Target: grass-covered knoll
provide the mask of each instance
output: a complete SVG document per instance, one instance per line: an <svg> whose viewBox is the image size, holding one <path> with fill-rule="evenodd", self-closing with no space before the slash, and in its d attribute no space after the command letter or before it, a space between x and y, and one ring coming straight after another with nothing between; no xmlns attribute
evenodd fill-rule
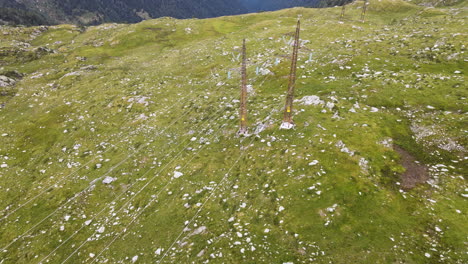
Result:
<svg viewBox="0 0 468 264"><path fill-rule="evenodd" d="M131 25L111 24L85 28L67 25L44 28L1 28L1 75L8 75L17 82L1 89L0 124L0 263L93 263L161 262L175 263L466 263L467 224L466 213L466 97L466 8L461 5L428 9L401 1L371 1L365 23L360 21L362 1L348 5L343 22L339 22L341 8L317 9L297 8L274 12L200 20L157 19ZM297 99L312 98L313 105L295 104L295 130L279 130L290 62L291 42L298 16L302 18L301 47L298 66ZM248 72L253 91L249 98L249 123L253 137L237 139L240 53L243 38L247 39L249 60ZM427 168L430 179L411 190L402 187L403 161L393 145L399 146Z"/></svg>

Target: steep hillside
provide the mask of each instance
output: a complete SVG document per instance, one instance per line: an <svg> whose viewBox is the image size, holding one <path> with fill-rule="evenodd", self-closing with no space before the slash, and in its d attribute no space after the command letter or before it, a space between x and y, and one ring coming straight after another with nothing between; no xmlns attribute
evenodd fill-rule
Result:
<svg viewBox="0 0 468 264"><path fill-rule="evenodd" d="M83 24L87 25L92 24L98 24L108 22L114 22L135 23L149 18L169 16L177 18L190 18L195 17L200 18L213 17L217 16L239 14L248 11L236 0L206 0L202 1L180 0L133 0L129 1L117 0L46 0L42 1L28 0L20 0L21 4L17 4L15 10L23 10L38 13L48 18L48 23L66 23ZM11 6L17 1L11 0L0 0L0 6Z"/></svg>
<svg viewBox="0 0 468 264"><path fill-rule="evenodd" d="M6 25L10 24L15 25L36 25L45 24L49 23L49 20L38 12L37 11L33 11L28 8L24 5L14 0L0 0L0 25Z"/></svg>
<svg viewBox="0 0 468 264"><path fill-rule="evenodd" d="M30 25L35 24L45 25L49 24L66 23L90 25L108 22L136 23L146 19L170 16L176 18L204 18L245 13L276 10L298 6L321 7L340 5L351 1L347 0L272 0L265 1L249 0L206 0L200 1L178 0L133 0L129 1L115 0L111 1L105 0L46 0L42 1L28 0L0 0L0 23L21 24Z"/></svg>
<svg viewBox="0 0 468 264"><path fill-rule="evenodd" d="M180 19L162 18L134 24L107 24L89 27L67 25L22 28L1 26L0 34L0 263L359 263L467 263L467 142L466 18L468 13L465 2L446 8L427 8L396 0L371 0L365 22L360 21L362 0L348 5L343 20L339 21L342 7L321 9L296 8L274 12L207 19ZM302 20L301 43L294 115L296 126L294 130L279 130L288 79L293 34L298 17ZM243 38L247 39L249 85L248 118L250 137L237 138L240 73L240 48Z"/></svg>

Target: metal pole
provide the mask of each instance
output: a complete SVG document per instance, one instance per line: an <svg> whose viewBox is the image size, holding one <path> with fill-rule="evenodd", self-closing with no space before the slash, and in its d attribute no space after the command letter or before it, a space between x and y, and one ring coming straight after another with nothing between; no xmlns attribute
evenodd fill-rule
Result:
<svg viewBox="0 0 468 264"><path fill-rule="evenodd" d="M364 3L362 12L361 17L361 21L364 22L365 22L365 16L367 11L367 7L369 3L368 4L368 0L365 0Z"/></svg>
<svg viewBox="0 0 468 264"><path fill-rule="evenodd" d="M242 76L241 93L240 108L240 128L238 134L241 135L245 135L247 132L247 79L246 62L247 58L246 53L246 42L244 38L243 42L242 57L242 66L241 70Z"/></svg>
<svg viewBox="0 0 468 264"><path fill-rule="evenodd" d="M295 124L294 123L292 119L293 105L296 77L297 63L299 46L300 46L299 42L300 28L300 19L297 24L297 26L293 51L291 68L289 80L288 90L284 112L284 117L283 122L291 125Z"/></svg>
<svg viewBox="0 0 468 264"><path fill-rule="evenodd" d="M343 21L345 13L345 10L346 8L344 4L342 7L342 9L340 17L340 21Z"/></svg>

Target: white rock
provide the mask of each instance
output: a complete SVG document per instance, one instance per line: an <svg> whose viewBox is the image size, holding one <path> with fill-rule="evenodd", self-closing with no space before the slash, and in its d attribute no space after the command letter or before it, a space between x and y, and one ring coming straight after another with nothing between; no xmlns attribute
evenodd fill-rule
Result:
<svg viewBox="0 0 468 264"><path fill-rule="evenodd" d="M428 253L423 254L426 256L424 257L430 258L432 256Z"/></svg>
<svg viewBox="0 0 468 264"><path fill-rule="evenodd" d="M174 171L174 178L178 178L184 175L183 174L183 173L176 171Z"/></svg>
<svg viewBox="0 0 468 264"><path fill-rule="evenodd" d="M132 259L133 264L134 263L138 260L138 256L136 254Z"/></svg>
<svg viewBox="0 0 468 264"><path fill-rule="evenodd" d="M317 96L314 95L310 96L306 96L300 99L294 101L296 101L303 104L304 105L317 105L324 104L324 101L320 100L321 99Z"/></svg>
<svg viewBox="0 0 468 264"><path fill-rule="evenodd" d="M95 254L93 253L89 253L89 257L92 258L96 257L95 256Z"/></svg>
<svg viewBox="0 0 468 264"><path fill-rule="evenodd" d="M109 184L117 180L117 179L112 177L106 176L104 180L101 182L104 184Z"/></svg>
<svg viewBox="0 0 468 264"><path fill-rule="evenodd" d="M260 74L263 75L268 75L272 73L269 69L267 69L261 68L259 71Z"/></svg>
<svg viewBox="0 0 468 264"><path fill-rule="evenodd" d="M228 222L232 222L236 219L233 217L232 217L228 219Z"/></svg>
<svg viewBox="0 0 468 264"><path fill-rule="evenodd" d="M103 227L102 225L97 231L97 232L102 234L103 232L104 234L105 229L104 225Z"/></svg>
<svg viewBox="0 0 468 264"><path fill-rule="evenodd" d="M16 81L15 80L2 75L0 77L0 87L5 87L15 84Z"/></svg>
<svg viewBox="0 0 468 264"><path fill-rule="evenodd" d="M286 209L282 206L280 206L278 210L280 211L278 212L281 212L285 210Z"/></svg>
<svg viewBox="0 0 468 264"><path fill-rule="evenodd" d="M206 226L202 226L198 228L191 233L190 236L197 235L202 233L206 231L207 229L207 227Z"/></svg>
<svg viewBox="0 0 468 264"><path fill-rule="evenodd" d="M270 232L270 228L269 230L268 228L264 230L264 233L269 233Z"/></svg>
<svg viewBox="0 0 468 264"><path fill-rule="evenodd" d="M158 248L155 252L156 255L161 255L161 254L163 250L162 248Z"/></svg>
<svg viewBox="0 0 468 264"><path fill-rule="evenodd" d="M314 160L307 165L312 166L319 164L318 163L320 162L318 160Z"/></svg>
<svg viewBox="0 0 468 264"><path fill-rule="evenodd" d="M65 221L69 221L69 220L71 216L69 215L65 215L64 219Z"/></svg>
<svg viewBox="0 0 468 264"><path fill-rule="evenodd" d="M85 220L85 224L87 227L90 223L91 225L92 220L87 220L86 222Z"/></svg>
<svg viewBox="0 0 468 264"><path fill-rule="evenodd" d="M9 166L5 163L4 163L0 165L1 168L6 168Z"/></svg>
<svg viewBox="0 0 468 264"><path fill-rule="evenodd" d="M290 129L294 128L295 125L291 123L287 122L283 122L280 127L280 129L290 130Z"/></svg>

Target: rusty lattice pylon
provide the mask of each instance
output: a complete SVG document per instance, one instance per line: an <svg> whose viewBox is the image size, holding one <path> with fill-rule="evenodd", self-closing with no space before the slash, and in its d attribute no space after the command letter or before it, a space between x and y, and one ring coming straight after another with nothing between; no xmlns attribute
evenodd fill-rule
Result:
<svg viewBox="0 0 468 264"><path fill-rule="evenodd" d="M239 135L246 135L247 133L247 73L246 66L247 62L246 47L246 41L244 38L243 42L242 55L242 65L241 69L242 79L241 89L240 106L240 128L238 132Z"/></svg>
<svg viewBox="0 0 468 264"><path fill-rule="evenodd" d="M299 42L300 28L300 19L297 24L297 29L296 29L294 45L292 59L289 81L288 90L284 112L283 124L293 126L294 124L292 117L293 107L294 95L296 80L297 63L298 57L298 52L300 44Z"/></svg>
<svg viewBox="0 0 468 264"><path fill-rule="evenodd" d="M343 21L346 9L346 6L344 5L343 4L341 13L340 17L340 21Z"/></svg>
<svg viewBox="0 0 468 264"><path fill-rule="evenodd" d="M364 2L362 11L361 16L361 21L364 22L365 22L365 18L367 10L367 8L369 4L368 0L365 0Z"/></svg>

